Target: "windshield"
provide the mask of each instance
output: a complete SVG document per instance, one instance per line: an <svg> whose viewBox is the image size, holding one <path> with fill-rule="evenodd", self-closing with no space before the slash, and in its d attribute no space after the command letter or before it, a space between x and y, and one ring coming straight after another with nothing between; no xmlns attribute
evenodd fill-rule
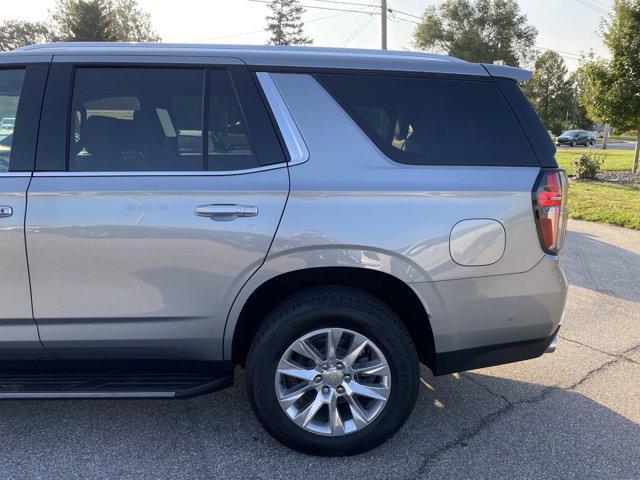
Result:
<svg viewBox="0 0 640 480"><path fill-rule="evenodd" d="M574 136L578 134L580 132L577 130L571 130L564 133L563 132L563 136Z"/></svg>

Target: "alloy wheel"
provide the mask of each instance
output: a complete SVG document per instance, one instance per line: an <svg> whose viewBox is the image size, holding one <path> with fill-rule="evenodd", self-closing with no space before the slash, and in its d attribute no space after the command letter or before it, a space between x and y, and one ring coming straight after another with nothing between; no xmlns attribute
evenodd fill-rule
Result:
<svg viewBox="0 0 640 480"><path fill-rule="evenodd" d="M281 357L276 370L275 387L279 404L288 417L298 426L312 433L329 436L339 436L356 432L369 425L383 411L389 397L391 385L391 372L385 356L372 340L356 332L341 328L325 328L306 334L291 344Z"/></svg>

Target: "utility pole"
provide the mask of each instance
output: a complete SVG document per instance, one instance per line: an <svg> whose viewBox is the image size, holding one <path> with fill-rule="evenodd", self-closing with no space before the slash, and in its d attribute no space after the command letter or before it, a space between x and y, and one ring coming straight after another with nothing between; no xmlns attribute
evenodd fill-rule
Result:
<svg viewBox="0 0 640 480"><path fill-rule="evenodd" d="M382 50L387 50L387 0L381 0L381 46Z"/></svg>

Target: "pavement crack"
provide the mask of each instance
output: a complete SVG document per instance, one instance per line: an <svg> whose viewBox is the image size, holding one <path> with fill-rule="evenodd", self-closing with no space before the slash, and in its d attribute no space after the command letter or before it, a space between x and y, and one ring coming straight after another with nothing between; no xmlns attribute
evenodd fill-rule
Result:
<svg viewBox="0 0 640 480"><path fill-rule="evenodd" d="M624 353L619 356L623 359L633 363L640 364L640 357L633 355L629 354L631 353Z"/></svg>
<svg viewBox="0 0 640 480"><path fill-rule="evenodd" d="M623 359L633 363L637 363L640 364L640 357L631 354L631 352L639 348L640 348L640 345L637 345L630 348L619 354L617 354L605 351L584 343L559 335L557 336L567 342L576 344L581 346L614 358L619 359Z"/></svg>
<svg viewBox="0 0 640 480"><path fill-rule="evenodd" d="M632 346L632 347L619 354L608 354L612 359L596 368L591 370L584 375L580 380L571 386L564 388L567 390L574 390L580 386L591 377L596 374L613 364L617 363L621 361L628 361L636 363L640 363L640 359L637 357L630 354L633 351L640 348L640 345Z"/></svg>
<svg viewBox="0 0 640 480"><path fill-rule="evenodd" d="M613 358L596 368L591 370L585 374L582 378L572 385L564 388L566 390L574 390L580 386L591 377L596 374L613 364L618 362L623 358L617 357L619 356L614 356Z"/></svg>
<svg viewBox="0 0 640 480"><path fill-rule="evenodd" d="M571 339L568 338L558 334L558 338L563 339L561 340L576 344L581 346L603 354L609 356L613 357L617 356L616 354L605 351L584 343Z"/></svg>
<svg viewBox="0 0 640 480"><path fill-rule="evenodd" d="M486 428L496 422L507 413L522 404L533 404L544 400L556 387L553 386L544 388L540 394L534 397L527 399L523 399L516 402L511 402L501 395L495 393L476 381L471 381L482 386L493 395L503 399L506 403L503 407L492 413L484 417L475 425L467 429L460 435L428 454L423 460L419 466L415 474L411 474L407 477L412 479L426 474L429 470L432 464L442 455L457 448L466 446L468 441L479 434ZM465 378L470 379L465 374Z"/></svg>
<svg viewBox="0 0 640 480"><path fill-rule="evenodd" d="M433 464L443 455L457 448L467 446L468 441L478 435L484 430L498 421L509 412L522 405L530 405L544 401L558 389L571 391L576 389L593 376L615 363L622 361L629 361L640 363L639 358L629 354L640 346L634 346L619 355L608 354L610 360L589 371L573 384L567 387L560 387L555 385L544 387L540 394L533 397L512 402L502 395L494 392L481 383L472 379L466 375L462 374L465 378L480 386L491 394L506 402L504 406L496 411L484 417L475 425L467 429L458 436L426 455L414 474L410 474L407 479L427 475ZM572 340L567 340L575 343L579 343ZM583 345L588 348L592 348L587 345Z"/></svg>
<svg viewBox="0 0 640 480"><path fill-rule="evenodd" d="M463 373L460 374L460 375L475 384L479 386L490 394L496 397L501 399L508 405L512 405L512 402L505 396L501 394L497 393L492 390L485 384Z"/></svg>

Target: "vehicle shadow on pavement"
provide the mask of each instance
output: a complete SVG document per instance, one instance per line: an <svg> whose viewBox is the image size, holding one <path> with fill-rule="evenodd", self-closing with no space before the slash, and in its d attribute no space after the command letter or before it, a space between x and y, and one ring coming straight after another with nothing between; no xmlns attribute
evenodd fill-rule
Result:
<svg viewBox="0 0 640 480"><path fill-rule="evenodd" d="M280 445L263 430L254 418L246 396L244 372L238 368L235 387L225 391L185 401L7 401L0 403L0 470L2 478L64 478L157 479L348 478L352 479L431 478L537 478L545 476L587 478L632 478L639 470L640 426L577 392L486 375L479 371L435 378L423 367L419 398L416 407L404 428L385 444L367 453L347 458L323 458L296 453Z"/></svg>
<svg viewBox="0 0 640 480"><path fill-rule="evenodd" d="M565 245L561 255L562 268L570 284L630 301L640 302L640 288L638 284L638 272L640 272L640 254L599 240L594 235L570 230L567 234Z"/></svg>

